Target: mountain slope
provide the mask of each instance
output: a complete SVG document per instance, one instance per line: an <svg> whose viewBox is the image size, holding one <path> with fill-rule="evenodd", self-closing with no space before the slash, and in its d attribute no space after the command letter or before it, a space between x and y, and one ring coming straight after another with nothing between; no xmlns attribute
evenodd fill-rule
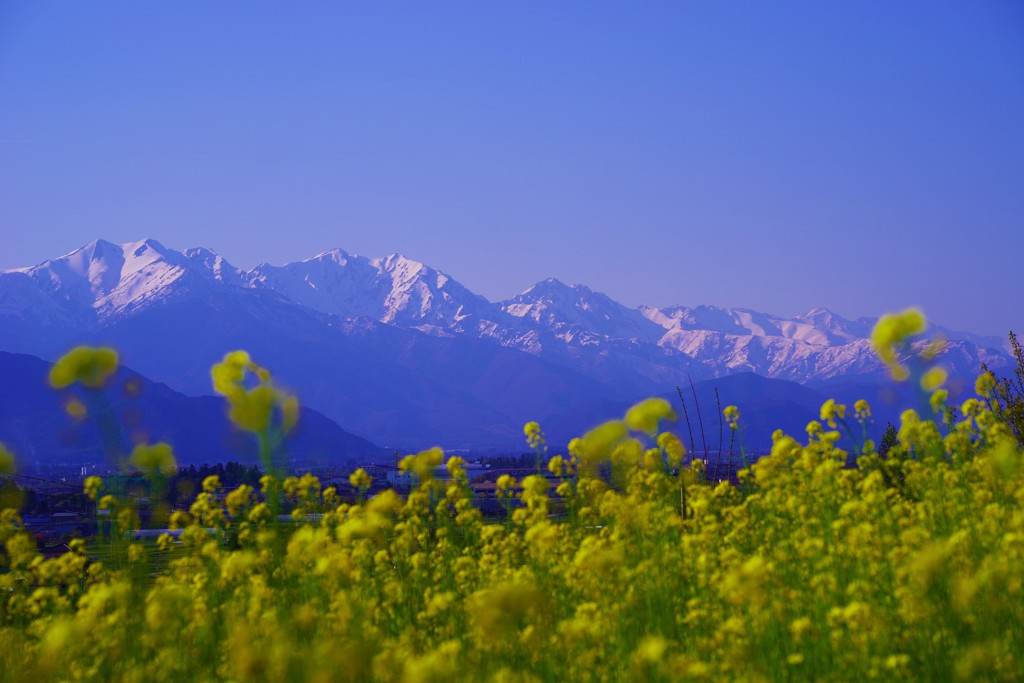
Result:
<svg viewBox="0 0 1024 683"><path fill-rule="evenodd" d="M867 339L873 319L848 320L824 308L787 318L745 309L704 306L631 309L582 285L566 285L550 277L507 301L489 302L438 270L399 255L370 259L335 249L300 262L241 271L208 249L171 250L152 239L118 245L99 240L63 256L33 267L0 272L0 348L53 359L75 343L107 343L118 347L130 365L178 390L194 394L208 393L208 368L230 349L246 348L298 392L305 402L349 429L385 445L412 448L430 445L514 447L521 442L521 422L543 415L571 411L596 400L623 401L668 391L673 387L747 372L807 384L845 380L878 383L887 377ZM983 361L995 370L1010 365L1007 355L988 338L945 331L951 341L939 359L956 376L973 376Z"/></svg>
<svg viewBox="0 0 1024 683"><path fill-rule="evenodd" d="M0 439L16 452L23 467L61 463L104 462L116 465L135 443L165 441L172 444L180 464L198 464L229 461L259 462L254 437L236 430L226 416L226 403L222 398L210 396L188 397L122 366L95 400L86 400L92 411L79 423L64 413L63 404L72 395L83 395L70 390L58 392L47 386L49 363L33 356L0 352ZM298 424L285 443L285 452L293 462L305 464L316 462L337 464L390 459L390 454L367 441L344 431L322 414L309 408L301 408ZM119 433L111 453L97 425L104 415L110 416Z"/></svg>

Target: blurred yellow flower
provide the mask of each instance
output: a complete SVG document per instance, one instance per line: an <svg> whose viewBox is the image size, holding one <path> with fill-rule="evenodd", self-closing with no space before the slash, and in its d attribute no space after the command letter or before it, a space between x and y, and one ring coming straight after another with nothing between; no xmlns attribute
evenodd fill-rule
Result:
<svg viewBox="0 0 1024 683"><path fill-rule="evenodd" d="M297 398L275 387L269 371L253 362L249 354L244 351L234 351L226 354L221 362L211 367L211 377L214 389L229 401L229 417L240 429L258 434L264 434L272 427L275 410L280 412L280 431L286 434L292 430L298 420L300 409ZM247 387L247 382L251 372L256 381L256 386Z"/></svg>
<svg viewBox="0 0 1024 683"><path fill-rule="evenodd" d="M439 447L435 447L415 454L406 456L399 462L399 469L403 472L413 472L417 477L418 481L422 484L429 482L434 477L434 470L444 462L444 451Z"/></svg>
<svg viewBox="0 0 1024 683"><path fill-rule="evenodd" d="M350 484L355 488L361 490L368 489L372 483L372 479L368 473L362 468L359 468L350 475L349 480Z"/></svg>
<svg viewBox="0 0 1024 683"><path fill-rule="evenodd" d="M141 444L135 447L130 457L130 463L143 472L150 473L158 473L169 476L176 472L177 464L171 445L162 441L151 445Z"/></svg>
<svg viewBox="0 0 1024 683"><path fill-rule="evenodd" d="M857 418L863 420L871 416L871 412L870 407L867 401L863 399L860 399L855 402L854 407Z"/></svg>
<svg viewBox="0 0 1024 683"><path fill-rule="evenodd" d="M650 398L634 405L626 412L624 420L627 426L632 430L645 432L653 436L657 431L658 423L663 420L674 421L676 416L667 400L659 398Z"/></svg>
<svg viewBox="0 0 1024 683"><path fill-rule="evenodd" d="M944 411L948 396L948 391L944 389L937 389L932 394L929 400L931 406L934 412L939 413Z"/></svg>
<svg viewBox="0 0 1024 683"><path fill-rule="evenodd" d="M241 484L235 489L227 494L224 502L229 515L236 516L242 508L250 504L253 488L245 484ZM219 480L218 486L213 489L219 488Z"/></svg>
<svg viewBox="0 0 1024 683"><path fill-rule="evenodd" d="M927 328L927 322L922 312L915 308L909 308L897 313L884 315L880 317L872 331L872 340L877 352L884 362L890 364L896 361L894 347L912 337L924 333Z"/></svg>
<svg viewBox="0 0 1024 683"><path fill-rule="evenodd" d="M657 436L657 443L660 448L665 451L666 457L668 462L671 467L676 468L680 466L686 453L686 449L681 440L675 434L668 432L663 432Z"/></svg>
<svg viewBox="0 0 1024 683"><path fill-rule="evenodd" d="M13 455L1 441L0 444L0 474L9 474L15 472L15 465L14 467L15 460Z"/></svg>
<svg viewBox="0 0 1024 683"><path fill-rule="evenodd" d="M913 337L927 331L927 322L922 312L915 308L909 308L901 312L893 314L887 314L880 317L872 332L872 344L877 354L884 364L888 366L893 377L899 381L905 380L909 374L908 368L898 362L898 353L903 344Z"/></svg>
<svg viewBox="0 0 1024 683"><path fill-rule="evenodd" d="M939 389L947 380L948 374L945 369L938 367L932 367L923 374L920 381L922 389L929 392Z"/></svg>
<svg viewBox="0 0 1024 683"><path fill-rule="evenodd" d="M84 492L88 497L91 500L95 501L99 491L103 488L103 480L98 476L88 476L84 482Z"/></svg>
<svg viewBox="0 0 1024 683"><path fill-rule="evenodd" d="M87 414L86 406L76 397L71 397L66 403L64 407L66 413L75 420L82 420Z"/></svg>
<svg viewBox="0 0 1024 683"><path fill-rule="evenodd" d="M508 474L501 474L496 481L496 488L500 490L507 490L516 487L516 479Z"/></svg>
<svg viewBox="0 0 1024 683"><path fill-rule="evenodd" d="M110 376L118 369L118 354L113 348L99 347L78 346L57 360L50 370L49 377L49 382L52 387L58 389L65 388L77 382L88 388L96 389L102 387Z"/></svg>
<svg viewBox="0 0 1024 683"><path fill-rule="evenodd" d="M542 448L545 443L545 437L538 423L534 421L529 421L524 426L524 433L527 438L528 445L533 449Z"/></svg>
<svg viewBox="0 0 1024 683"><path fill-rule="evenodd" d="M820 410L820 419L826 421L829 427L836 428L836 419L845 419L846 406L842 404L837 404L834 399L829 398L824 402Z"/></svg>
<svg viewBox="0 0 1024 683"><path fill-rule="evenodd" d="M578 444L579 450L583 460L593 462L608 458L613 446L626 436L628 432L624 421L615 420L606 422L586 433Z"/></svg>
<svg viewBox="0 0 1024 683"><path fill-rule="evenodd" d="M978 376L975 385L976 394L984 398L989 398L996 385L996 379L992 372L984 372Z"/></svg>
<svg viewBox="0 0 1024 683"><path fill-rule="evenodd" d="M282 428L285 433L290 432L297 423L299 415L300 406L297 397L290 395L286 395L281 401L282 423Z"/></svg>
<svg viewBox="0 0 1024 683"><path fill-rule="evenodd" d="M555 476L559 478L563 476L565 462L561 455L555 455L549 461L547 467L550 472Z"/></svg>

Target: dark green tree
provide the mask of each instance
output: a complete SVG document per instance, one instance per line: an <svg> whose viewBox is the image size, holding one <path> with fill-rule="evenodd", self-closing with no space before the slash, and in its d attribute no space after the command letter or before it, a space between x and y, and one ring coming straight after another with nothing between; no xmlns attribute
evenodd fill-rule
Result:
<svg viewBox="0 0 1024 683"><path fill-rule="evenodd" d="M898 435L895 426L889 421L878 448L879 457L886 458L890 450L898 444Z"/></svg>
<svg viewBox="0 0 1024 683"><path fill-rule="evenodd" d="M1016 361L1016 366L1011 374L998 379L992 393L991 401L992 407L998 418L1010 428L1015 436L1019 446L1024 447L1024 352L1015 334L1011 331L1008 335L1013 356ZM989 372L988 366L982 364L983 371Z"/></svg>

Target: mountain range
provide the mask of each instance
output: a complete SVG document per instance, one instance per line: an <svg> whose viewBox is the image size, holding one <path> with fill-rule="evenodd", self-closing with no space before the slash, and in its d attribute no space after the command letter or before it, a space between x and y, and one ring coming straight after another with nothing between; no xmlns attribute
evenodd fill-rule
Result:
<svg viewBox="0 0 1024 683"><path fill-rule="evenodd" d="M200 464L232 460L245 463L258 463L257 444L252 436L238 431L227 418L225 400L220 397L206 396L188 397L122 366L108 382L108 390L101 395L51 390L47 382L50 363L29 355L0 352L0 373L5 387L0 393L0 441L17 453L20 469L36 464L73 465L84 462L122 462L136 443L171 442L179 465ZM287 456L294 466L322 463L337 464L391 460L392 455L361 438L348 433L319 412L303 407L294 431L289 434ZM88 415L72 420L63 408L72 395L84 399Z"/></svg>
<svg viewBox="0 0 1024 683"><path fill-rule="evenodd" d="M672 391L677 387L747 373L833 393L847 387L880 387L887 377L868 341L875 319L849 320L821 307L793 317L716 306L627 307L587 287L547 278L508 300L491 302L440 271L397 254L371 259L334 249L300 262L241 270L207 248L173 250L149 239L120 245L98 240L66 255L31 267L0 271L0 349L52 360L76 343L109 344L119 349L126 363L146 377L188 395L210 394L209 367L231 349L245 348L306 403L350 431L385 447L411 448L439 443L450 448L510 448L521 444L523 421L553 419ZM938 359L956 378L973 378L982 361L997 370L1010 364L1002 339L932 327L948 341ZM723 402L741 403L744 396L721 396Z"/></svg>

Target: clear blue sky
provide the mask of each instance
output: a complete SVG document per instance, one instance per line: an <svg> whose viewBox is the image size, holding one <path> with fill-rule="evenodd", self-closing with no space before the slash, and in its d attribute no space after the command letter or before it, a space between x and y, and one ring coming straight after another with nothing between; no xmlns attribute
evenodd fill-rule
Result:
<svg viewBox="0 0 1024 683"><path fill-rule="evenodd" d="M789 315L822 304L848 316L870 315L916 303L944 324L983 333L1024 332L1024 5L1015 1L554 3L226 2L3 2L0 12L0 268L35 264L99 237L121 242L151 236L171 247L210 246L241 267L301 259L335 246L372 257L397 251L435 266L491 299L507 298L546 276L588 284L630 305L723 304Z"/></svg>

